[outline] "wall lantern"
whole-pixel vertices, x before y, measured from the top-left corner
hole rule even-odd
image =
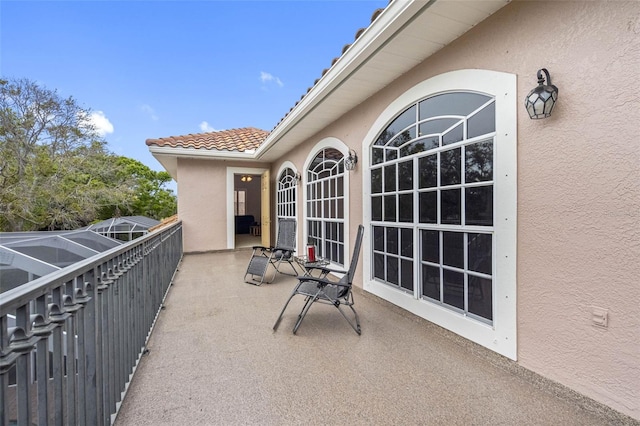
[[[297,172],[296,172],[293,177],[292,180],[293,185],[296,185],[301,182],[301,175]]]
[[[248,175],[243,175],[240,180],[243,182],[249,182],[253,180],[252,176]]]
[[[353,150],[349,150],[349,153],[347,157],[344,162],[345,168],[345,169],[350,171],[355,169],[358,160],[357,157],[356,152]]]
[[[531,119],[536,119],[545,118],[550,116],[558,97],[558,88],[554,85],[551,84],[551,79],[548,71],[544,67],[537,72],[538,83],[539,85],[530,92],[525,99],[525,106]],[[544,84],[545,80],[545,75],[547,84]]]

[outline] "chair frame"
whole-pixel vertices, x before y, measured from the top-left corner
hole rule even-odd
[[[278,234],[275,246],[268,247],[262,246],[253,246],[252,256],[249,262],[244,278],[245,282],[251,284],[259,286],[264,283],[272,283],[277,273],[293,276],[297,276],[298,272],[295,267],[293,257],[295,253],[296,235],[296,220],[292,218],[280,218],[278,221]],[[283,262],[287,262],[292,269],[293,273],[286,272],[280,269]],[[269,264],[274,267],[273,274],[270,279],[266,280]],[[294,230],[290,234],[286,234],[292,229]],[[250,280],[247,280],[247,275],[251,276]],[[257,281],[256,277],[261,277]]]
[[[293,329],[293,334],[295,334],[312,305],[317,302],[335,306],[341,314],[358,335],[362,333],[358,314],[354,308],[354,300],[352,290],[352,284],[361,249],[364,227],[359,225],[358,231],[351,261],[348,272],[324,267],[313,267],[308,270],[310,276],[298,276],[298,283],[291,293],[273,327],[276,332],[283,315],[293,297],[298,294],[305,296],[305,302]],[[345,274],[339,281],[330,280],[326,277],[332,273]],[[343,305],[349,307],[353,314],[353,319],[350,319],[341,307]],[[314,271],[318,271],[319,276],[315,277],[310,274]]]

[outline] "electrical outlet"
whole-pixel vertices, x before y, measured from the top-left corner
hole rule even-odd
[[[608,309],[597,307],[592,307],[592,321],[593,325],[598,327],[607,328],[608,326]]]

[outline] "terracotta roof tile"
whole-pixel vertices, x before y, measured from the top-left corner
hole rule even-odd
[[[269,132],[255,128],[250,127],[246,128],[234,129],[220,131],[185,135],[146,140],[146,145],[151,146],[178,148],[187,148],[241,152],[255,150],[268,136]]]

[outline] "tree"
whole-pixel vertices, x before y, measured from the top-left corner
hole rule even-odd
[[[126,160],[109,152],[105,141],[99,136],[90,120],[90,110],[81,107],[72,97],[62,98],[57,93],[26,79],[0,80],[0,231],[13,231],[73,229],[110,216],[104,217],[110,208],[144,214],[149,211],[154,212],[153,218],[171,211],[171,199],[175,210],[175,198],[171,192],[162,188],[168,177],[149,170],[133,174]]]
[[[160,220],[176,213],[177,207],[177,201],[173,191],[164,187],[173,179],[166,171],[157,172],[137,160],[121,156],[116,158],[117,178],[123,182],[132,185],[132,193],[125,204],[108,206],[101,213],[101,218],[108,218],[120,215],[140,215]]]

